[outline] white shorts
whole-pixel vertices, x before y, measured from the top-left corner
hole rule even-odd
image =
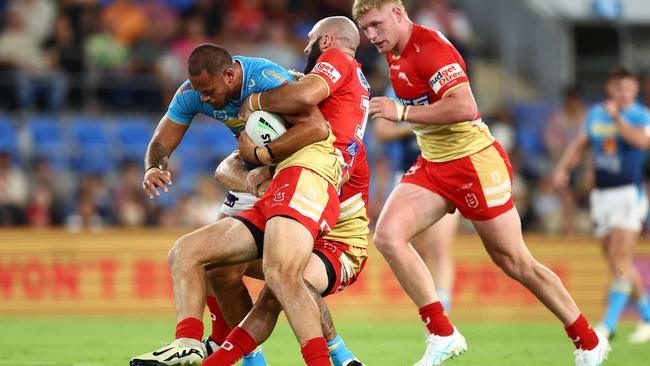
[[[618,187],[599,189],[594,189],[590,194],[591,216],[594,226],[593,231],[595,236],[600,237],[609,234],[611,230],[615,228],[622,229],[628,229],[636,232],[640,232],[648,212],[648,201],[644,189],[635,185],[627,185]]]
[[[219,212],[228,216],[232,216],[240,213],[248,209],[253,207],[254,203],[258,200],[258,197],[249,193],[239,192],[233,192],[229,191]]]

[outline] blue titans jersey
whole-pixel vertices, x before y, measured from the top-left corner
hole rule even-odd
[[[602,105],[598,104],[592,107],[589,112],[584,127],[584,131],[588,137],[591,144],[596,176],[596,187],[605,188],[632,184],[639,185],[642,180],[644,163],[646,152],[631,146],[618,134],[615,124]],[[642,105],[635,103],[621,113],[621,117],[633,126],[638,127],[650,126],[650,114]]]
[[[238,114],[242,103],[251,94],[276,88],[293,80],[293,78],[286,69],[268,60],[261,58],[253,58],[238,56],[232,57],[242,65],[243,79],[240,99],[236,101],[230,100],[224,108],[218,110],[209,104],[200,101],[200,92],[193,89],[189,80],[185,81],[179,88],[170,104],[166,115],[171,120],[180,124],[189,125],[196,114],[202,114],[223,122],[236,136],[245,126],[245,122],[238,119]]]

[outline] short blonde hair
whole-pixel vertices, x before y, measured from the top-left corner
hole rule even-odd
[[[405,8],[401,0],[354,0],[352,8],[352,15],[355,20],[364,15],[371,10],[383,6],[384,4],[392,2],[403,9]]]

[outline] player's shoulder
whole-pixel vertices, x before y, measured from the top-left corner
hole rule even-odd
[[[429,28],[419,24],[414,23],[413,30],[413,37],[412,39],[414,43],[418,44],[419,47],[432,48],[453,48],[453,45],[441,31]]]
[[[283,67],[276,63],[268,59],[264,58],[255,57],[237,56],[233,56],[233,59],[239,62],[244,67],[245,73],[249,70],[252,71],[261,69],[270,68],[286,71]]]
[[[349,62],[356,61],[353,57],[344,52],[340,49],[336,48],[330,48],[326,50],[325,50],[319,58],[319,59],[323,60],[324,59],[334,59],[334,60],[338,59],[342,61]]]

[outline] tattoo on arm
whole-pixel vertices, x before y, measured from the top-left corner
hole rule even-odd
[[[167,170],[168,165],[169,153],[166,147],[161,143],[156,141],[152,141],[148,146],[147,151],[145,155],[145,171],[153,167],[157,167],[161,170]]]

